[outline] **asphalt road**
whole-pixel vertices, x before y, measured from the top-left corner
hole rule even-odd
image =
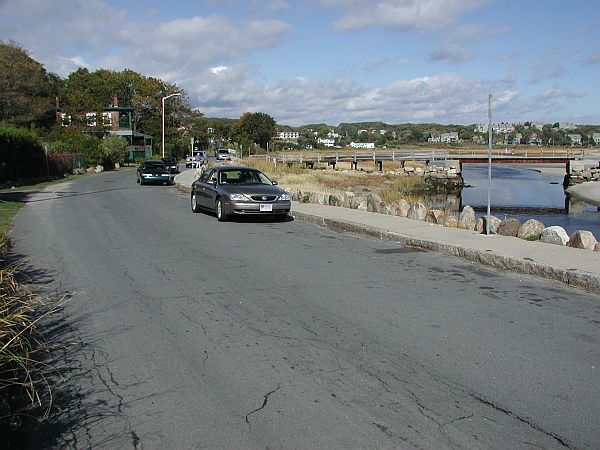
[[[600,298],[553,282],[481,268],[464,261],[362,237],[338,233],[296,221],[245,220],[219,224],[213,215],[191,213],[188,196],[172,187],[135,185],[135,171],[125,170],[86,177],[33,196],[17,216],[12,234],[14,250],[35,287],[53,297],[68,296],[70,300],[48,327],[60,349],[53,359],[58,368],[49,378],[56,398],[50,416],[34,434],[34,447],[155,448],[599,448],[600,439]]]

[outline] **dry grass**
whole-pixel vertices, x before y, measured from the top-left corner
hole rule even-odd
[[[45,417],[50,410],[52,396],[43,374],[44,370],[41,361],[48,350],[47,344],[37,330],[38,323],[60,307],[61,301],[51,306],[49,300],[33,294],[14,279],[17,268],[6,264],[6,255],[9,243],[4,235],[0,239],[0,428],[5,428],[5,423],[12,423],[22,407],[35,404],[42,406],[41,392],[43,391],[49,400],[45,413]],[[41,367],[41,378],[34,379],[32,375],[33,369]]]
[[[426,185],[422,177],[416,176],[400,176],[392,174],[350,170],[350,163],[340,163],[336,166],[336,170],[326,169],[310,169],[294,163],[290,168],[287,164],[270,162],[254,159],[241,160],[242,164],[255,167],[267,174],[270,178],[278,181],[279,185],[293,192],[311,192],[324,194],[334,191],[343,191],[362,186],[380,194],[384,200],[391,202],[399,199],[409,194],[425,190]],[[400,168],[401,163],[386,162],[384,166],[386,172]],[[405,163],[414,167],[423,167],[422,163]],[[344,165],[348,166],[347,170]]]

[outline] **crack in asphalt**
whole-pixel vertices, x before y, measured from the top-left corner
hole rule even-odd
[[[249,427],[249,431],[251,435],[252,429],[251,424],[249,420],[249,416],[265,408],[266,406],[270,395],[276,392],[280,389],[281,385],[279,383],[276,388],[274,390],[270,391],[264,395],[264,397],[262,405],[254,410],[245,415],[245,419],[246,423],[248,423]]]
[[[138,449],[138,445],[140,442],[140,437],[134,432],[136,431],[131,430],[132,444],[134,449],[136,450]]]
[[[480,402],[496,410],[516,419],[521,422],[538,431],[554,439],[563,446],[570,449],[575,447],[564,438],[554,433],[545,430],[539,426],[520,416],[510,410],[497,405],[490,401],[473,393],[468,393],[471,397]]]

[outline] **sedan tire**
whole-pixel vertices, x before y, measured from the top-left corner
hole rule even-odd
[[[200,212],[200,207],[197,202],[197,198],[195,192],[193,192],[191,196],[191,208],[194,213],[196,213]]]
[[[217,220],[220,222],[224,222],[228,220],[227,215],[224,213],[223,208],[223,204],[222,202],[219,198],[216,202],[216,210]]]

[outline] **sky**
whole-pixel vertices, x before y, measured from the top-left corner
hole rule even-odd
[[[336,125],[342,122],[381,121],[391,124],[410,123],[470,124],[488,122],[488,94],[492,94],[493,121],[600,124],[600,8],[597,0],[150,0],[0,0],[0,40],[17,42],[49,71],[64,77],[78,68],[120,70],[129,69],[173,83],[186,91],[192,107],[211,117],[239,118],[244,112],[265,112],[279,123],[294,126],[318,123]]]

